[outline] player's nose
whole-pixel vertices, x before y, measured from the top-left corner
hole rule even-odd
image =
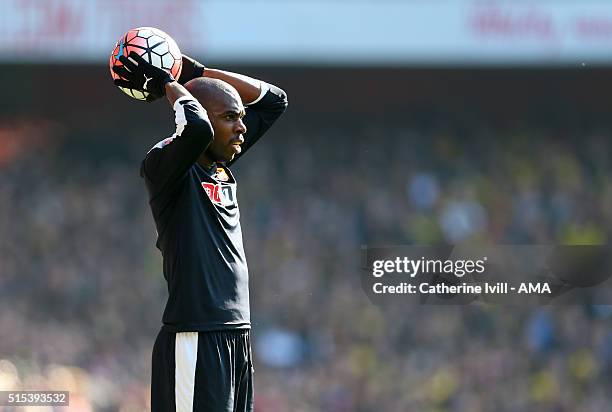
[[[242,120],[241,118],[237,123],[236,130],[235,128],[236,133],[244,134],[247,130],[246,126]]]

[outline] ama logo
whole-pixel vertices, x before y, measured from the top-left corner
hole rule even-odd
[[[234,200],[235,198],[232,185],[215,184],[207,182],[201,182],[203,188],[205,192],[211,201],[215,204],[222,206],[230,206],[234,204]]]

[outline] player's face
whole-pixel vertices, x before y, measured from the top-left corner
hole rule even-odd
[[[214,130],[214,139],[207,151],[207,155],[213,160],[219,162],[230,162],[241,150],[240,146],[244,141],[243,135],[246,131],[246,127],[242,120],[245,114],[245,110],[238,96],[232,95],[228,95],[211,105],[208,115]]]

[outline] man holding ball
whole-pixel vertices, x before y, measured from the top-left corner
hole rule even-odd
[[[115,80],[116,85],[148,92],[155,98],[166,96],[175,113],[176,132],[171,136],[157,143],[146,155],[140,168],[149,194],[149,202],[158,232],[157,247],[162,251],[164,276],[168,284],[169,296],[163,316],[163,325],[156,340],[153,352],[151,400],[153,412],[198,412],[253,411],[253,367],[251,354],[248,271],[243,244],[236,193],[236,182],[229,167],[250,149],[287,108],[286,92],[277,87],[243,75],[205,67],[184,55],[182,71],[178,82],[167,72],[150,64],[134,52],[127,58],[122,55],[119,59],[124,66],[112,68],[122,79]]]

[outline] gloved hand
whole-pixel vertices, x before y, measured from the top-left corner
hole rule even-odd
[[[123,79],[115,79],[113,83],[117,86],[130,88],[148,92],[149,96],[146,101],[152,101],[165,95],[165,85],[169,82],[175,81],[172,75],[166,71],[151,64],[135,52],[131,52],[128,59],[124,56],[120,56],[119,59],[123,66],[114,66],[113,71]]]
[[[178,80],[181,85],[183,85],[191,80],[202,76],[205,70],[205,66],[192,58],[188,56],[183,54],[182,57],[182,66],[181,73]]]

